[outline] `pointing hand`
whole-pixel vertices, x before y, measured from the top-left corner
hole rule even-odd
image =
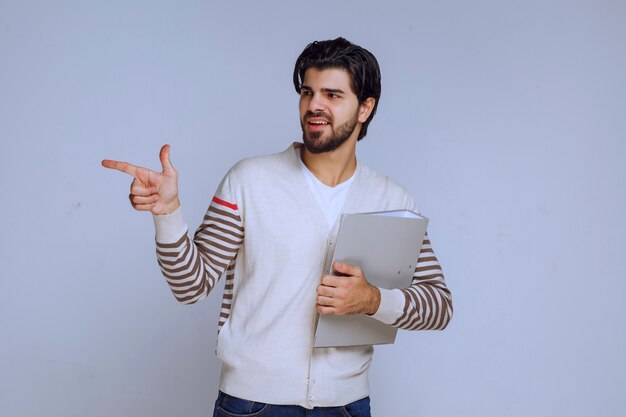
[[[134,179],[131,184],[129,197],[131,204],[136,210],[143,211],[149,211],[157,215],[168,214],[177,209],[180,205],[178,198],[178,187],[177,183],[178,175],[171,162],[169,157],[170,149],[170,145],[165,145],[161,148],[160,155],[160,159],[162,167],[162,172],[156,172],[149,169],[140,167],[124,162],[112,160],[103,160],[102,165],[106,168],[113,169],[133,176]]]

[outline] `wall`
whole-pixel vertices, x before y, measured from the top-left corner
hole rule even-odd
[[[377,347],[371,375],[373,415],[448,417],[533,416],[614,416],[626,409],[622,388],[626,385],[625,275],[626,149],[626,4],[622,1],[567,1],[313,2],[151,2],[5,1],[0,2],[0,188],[1,192],[0,405],[5,416],[208,416],[217,392],[219,365],[214,353],[219,295],[191,307],[176,304],[159,273],[155,260],[151,216],[131,211],[127,199],[129,178],[100,168],[102,158],[115,158],[158,169],[158,151],[163,142],[172,144],[172,159],[181,176],[181,197],[189,227],[197,227],[215,188],[228,167],[243,157],[280,151],[301,136],[290,72],[296,57],[309,41],[342,35],[369,49],[379,58],[384,76],[380,108],[358,153],[361,161],[407,185],[431,222],[430,235],[454,295],[455,317],[446,332],[401,333],[395,346]]]

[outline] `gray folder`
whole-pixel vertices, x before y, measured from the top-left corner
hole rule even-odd
[[[361,268],[368,282],[378,287],[388,289],[402,289],[410,286],[428,223],[428,219],[416,213],[406,210],[384,212],[343,214],[331,262],[327,266],[327,272],[332,274],[332,263],[339,262],[354,264]],[[394,343],[397,329],[364,314],[352,315],[319,315],[316,329],[314,347],[329,347],[385,344]]]

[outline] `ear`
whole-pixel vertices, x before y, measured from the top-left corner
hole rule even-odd
[[[358,119],[359,123],[365,123],[369,117],[373,109],[376,102],[376,101],[373,97],[369,97],[360,104]]]

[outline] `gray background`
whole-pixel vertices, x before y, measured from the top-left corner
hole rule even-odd
[[[159,169],[158,152],[163,142],[172,144],[172,160],[181,175],[181,197],[189,227],[196,228],[220,179],[233,163],[244,157],[281,151],[300,136],[296,95],[290,82],[295,58],[309,41],[344,35],[377,55],[384,75],[380,109],[358,151],[360,161],[406,184],[431,222],[430,234],[454,295],[455,317],[446,332],[401,332],[396,345],[377,348],[370,377],[375,416],[483,417],[492,416],[617,416],[626,413],[625,237],[626,231],[626,6],[624,1],[540,1],[292,2],[108,1],[0,1],[0,6],[0,224],[0,414],[4,416],[208,416],[216,395],[219,364],[214,354],[219,293],[195,306],[177,305],[160,275],[154,257],[151,216],[131,210],[127,200],[129,177],[99,167],[102,158],[116,158]]]

